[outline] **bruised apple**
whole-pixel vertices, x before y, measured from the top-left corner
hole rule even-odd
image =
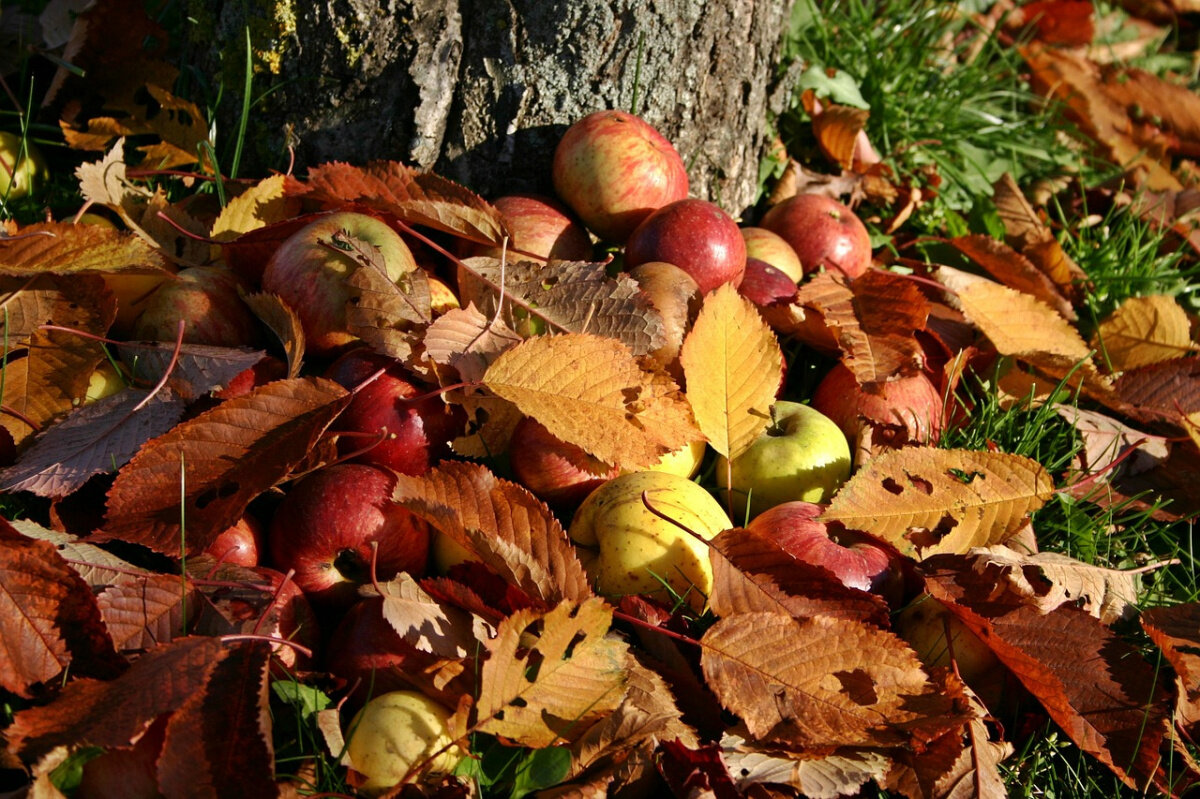
[[[553,157],[552,178],[556,193],[600,238],[620,243],[653,211],[688,195],[688,175],[682,159],[670,142],[642,118],[622,111],[610,110],[589,114],[570,126],[557,146]]]
[[[777,401],[771,408],[771,421],[750,447],[730,462],[721,456],[716,465],[717,482],[722,489],[732,489],[733,506],[738,519],[747,514],[751,518],[776,505],[795,500],[825,504],[848,478],[851,470],[851,454],[847,438],[830,419],[809,406],[789,401]]]
[[[311,601],[327,606],[346,607],[354,602],[358,587],[372,580],[372,566],[378,579],[386,580],[403,571],[419,576],[425,569],[430,537],[428,524],[391,499],[397,476],[392,471],[365,464],[340,463],[322,469],[298,481],[281,502],[272,517],[268,532],[268,544],[273,564],[278,570],[294,570],[294,581]]]
[[[847,206],[828,196],[813,194],[798,194],[770,208],[761,221],[761,226],[779,235],[791,246],[799,258],[806,274],[822,269],[843,274],[850,278],[858,277],[871,266],[871,243],[868,231],[854,211]]]
[[[713,203],[697,199],[683,199],[662,207],[648,216],[631,234],[626,244],[625,261],[627,268],[653,261],[663,261],[676,265],[694,279],[703,295],[726,283],[740,284],[746,265],[746,246],[740,230],[733,219],[718,206]]]
[[[281,297],[296,313],[304,330],[307,349],[314,354],[323,355],[354,341],[356,337],[347,328],[346,305],[352,294],[346,281],[350,274],[365,263],[374,263],[394,282],[418,268],[413,254],[400,235],[379,218],[353,212],[336,212],[316,219],[287,238],[272,255],[263,272],[262,289]]]
[[[424,772],[425,777],[436,777],[451,773],[466,753],[453,742],[450,731],[451,711],[417,691],[401,690],[382,694],[372,699],[355,715],[346,728],[346,752],[350,767],[365,778],[358,790],[370,796],[381,794],[399,785],[417,767],[429,760]]]
[[[568,534],[581,550],[581,558],[599,593],[608,596],[644,594],[669,602],[673,596],[683,597],[694,610],[702,610],[712,589],[713,575],[706,540],[733,526],[719,503],[703,487],[679,475],[656,471],[641,471],[618,476],[594,491],[576,510]],[[651,512],[643,502],[643,491],[650,505],[678,525]]]

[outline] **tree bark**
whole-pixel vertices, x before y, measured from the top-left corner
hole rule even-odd
[[[592,111],[609,108],[635,110],[673,142],[688,165],[693,195],[714,200],[736,215],[755,201],[759,162],[769,141],[769,112],[777,112],[788,88],[776,75],[781,33],[788,19],[787,0],[321,0],[303,4],[290,0],[206,2],[191,45],[193,57],[221,80],[224,95],[218,113],[218,143],[234,135],[240,121],[247,30],[252,41],[255,68],[251,96],[256,99],[248,123],[243,172],[287,167],[287,144],[294,145],[297,169],[331,160],[361,163],[378,158],[395,159],[433,170],[487,196],[518,191],[550,192],[550,162],[555,145],[568,124]]]

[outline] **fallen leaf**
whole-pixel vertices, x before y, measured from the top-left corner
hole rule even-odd
[[[238,520],[251,500],[286,476],[310,451],[321,434],[348,402],[349,394],[337,384],[319,377],[274,381],[198,415],[146,444],[127,466],[121,469],[108,494],[107,522],[96,540],[125,540],[167,554],[200,552],[221,532]],[[182,530],[186,528],[186,541],[181,541]]]
[[[147,650],[181,637],[191,614],[195,612],[198,594],[188,580],[180,576],[162,574],[128,575],[123,574],[107,586],[96,598],[103,620],[116,648],[123,652]]]
[[[1192,341],[1190,321],[1186,312],[1173,297],[1164,294],[1128,298],[1097,327],[1092,343],[1111,372],[1120,372],[1182,357],[1197,350],[1197,345]]]
[[[129,371],[130,381],[139,386],[154,387],[166,376],[165,385],[186,401],[190,402],[219,389],[227,387],[234,377],[262,360],[266,353],[260,350],[184,343],[177,348],[174,341],[154,342],[144,341],[120,344],[117,351]]]
[[[481,382],[488,368],[502,352],[523,341],[521,337],[498,319],[485,317],[472,303],[465,308],[453,309],[439,316],[427,329],[423,341],[426,354],[436,363],[454,368],[462,380],[468,382]]]
[[[1010,174],[1006,173],[994,184],[993,202],[1005,229],[1005,240],[1040,269],[1054,284],[1060,293],[1074,303],[1082,300],[1083,287],[1088,283],[1087,275],[1066,253],[1059,244],[1054,234],[1029,203]]]
[[[478,648],[494,635],[494,631],[481,619],[449,604],[440,602],[421,588],[414,578],[405,572],[380,585],[383,616],[399,636],[419,651],[445,658],[467,658],[475,655]]]
[[[288,368],[287,376],[292,379],[300,375],[306,344],[303,328],[298,315],[279,295],[263,292],[244,295],[242,298],[261,322],[268,327],[282,345],[287,360]]]
[[[208,236],[219,242],[231,241],[248,232],[295,217],[299,211],[299,203],[285,196],[284,191],[285,175],[275,175],[259,181],[228,201],[215,220]]]
[[[771,420],[770,412],[783,378],[783,358],[775,335],[762,319],[751,302],[743,297],[727,283],[706,296],[699,314],[683,344],[680,358],[686,380],[688,401],[694,412],[697,424],[717,453],[734,459],[749,447]]]
[[[631,352],[618,341],[584,334],[565,334],[556,336],[531,338],[501,354],[485,373],[485,386],[546,426],[553,435],[577,446],[603,461],[635,468],[651,466],[663,455],[699,438],[688,404],[668,376],[643,372]]]
[[[624,698],[628,656],[627,645],[617,637],[607,635],[613,610],[602,600],[595,598],[578,603],[565,601],[544,613],[529,610],[519,611],[501,622],[495,638],[488,644],[488,654],[481,671],[477,706],[479,729],[513,744],[539,748],[574,739],[586,729],[586,724],[616,709]]]
[[[1025,257],[1005,244],[985,235],[971,235],[952,238],[949,243],[988,272],[995,280],[1008,287],[1038,298],[1052,308],[1066,320],[1075,321],[1077,317],[1070,301],[1060,293],[1054,282]]]
[[[1008,453],[937,449],[930,447],[911,447],[877,455],[836,493],[821,520],[841,523],[849,528],[867,531],[896,547],[902,553],[919,559],[940,553],[962,553],[973,547],[1002,543],[1024,525],[1029,514],[1042,506],[1055,490],[1052,478],[1036,460]]]
[[[1174,722],[1190,736],[1194,735],[1200,722],[1200,603],[1191,602],[1173,606],[1152,608],[1142,613],[1140,620],[1142,627],[1153,642],[1159,647],[1175,674],[1176,698]]]
[[[164,261],[159,252],[132,233],[97,225],[46,222],[22,227],[17,236],[0,240],[0,276],[26,278],[45,273],[60,275],[87,273],[155,273],[164,270]]]

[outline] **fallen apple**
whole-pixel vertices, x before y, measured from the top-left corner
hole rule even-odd
[[[424,765],[423,777],[432,778],[451,773],[466,753],[451,738],[449,723],[452,713],[444,707],[417,691],[402,690],[389,692],[373,698],[355,715],[346,728],[346,751],[350,767],[365,778],[358,790],[372,796],[386,792],[408,778],[413,769]]]
[[[318,218],[287,238],[272,255],[263,272],[262,288],[281,297],[297,314],[305,334],[307,349],[314,354],[325,355],[357,339],[347,328],[346,305],[352,294],[345,279],[366,262],[374,263],[394,282],[418,268],[411,250],[397,232],[379,218],[352,212],[337,212]]]
[[[627,112],[613,110],[591,113],[570,126],[557,146],[553,157],[552,178],[556,193],[583,221],[587,227],[604,239],[620,243],[653,211],[688,195],[688,175],[682,159],[670,142],[644,120]]]
[[[514,428],[509,446],[511,468],[515,479],[537,497],[556,509],[572,509],[594,490],[618,474],[619,468],[599,460],[582,449],[555,436],[543,425],[531,417],[524,417]]]
[[[590,494],[575,512],[568,533],[581,550],[581,557],[600,594],[614,597],[630,594],[648,595],[667,602],[679,596],[697,612],[706,605],[713,579],[707,541],[733,525],[718,502],[702,486],[678,475],[657,471],[639,471],[615,477]],[[647,508],[643,501],[643,492],[650,506],[676,523],[666,520]]]
[[[741,227],[742,234],[746,244],[747,257],[757,258],[769,264],[785,274],[797,284],[804,279],[804,271],[800,259],[790,244],[776,233],[761,227]]]
[[[666,205],[650,214],[630,235],[625,248],[625,268],[653,261],[663,261],[676,265],[694,279],[703,295],[725,283],[740,284],[746,265],[745,241],[735,221],[714,203],[696,199],[683,199]]]
[[[507,258],[511,261],[530,257],[513,252],[518,250],[544,260],[589,261],[592,257],[592,241],[583,225],[571,216],[569,211],[553,198],[530,194],[516,194],[497,197],[491,204],[501,212],[510,236]],[[501,247],[477,245],[470,249],[469,255],[501,258]]]
[[[791,246],[799,258],[806,274],[822,269],[843,274],[851,278],[858,277],[872,265],[870,235],[857,215],[847,206],[828,196],[813,194],[798,194],[770,208],[759,224],[763,227],[779,235]]]
[[[462,433],[465,426],[465,414],[461,406],[448,404],[431,387],[421,384],[406,371],[400,362],[360,346],[345,353],[325,371],[324,375],[350,390],[357,389],[349,404],[331,426],[331,431],[361,435],[343,435],[338,442],[339,453],[346,455],[370,447],[353,459],[357,462],[378,465],[403,474],[422,475],[450,452],[449,442]],[[382,370],[376,378],[359,389],[359,384]],[[376,443],[372,440],[376,436],[383,437]]]
[[[420,577],[426,565],[430,535],[428,524],[391,499],[396,480],[393,472],[366,464],[340,463],[320,469],[297,482],[280,503],[272,517],[268,532],[268,546],[274,567],[282,571],[294,570],[294,581],[315,604],[345,608],[355,602],[358,586],[371,581],[373,565],[377,579],[386,580],[403,571]]]
[[[773,541],[798,560],[831,571],[845,586],[886,595],[889,599],[897,597],[901,588],[898,570],[893,569],[893,555],[885,548],[876,544],[867,536],[848,530],[831,531],[829,526],[818,520],[823,510],[819,505],[802,501],[791,501],[774,506],[759,514],[747,525],[747,529],[757,532]]]
[[[204,551],[216,558],[218,562],[250,567],[257,566],[260,560],[260,553],[265,552],[265,536],[262,523],[252,516],[244,515],[231,526],[220,533]]]
[[[851,470],[851,454],[847,438],[830,419],[807,405],[783,400],[773,403],[769,425],[750,446],[730,462],[724,457],[719,458],[716,467],[717,482],[722,489],[731,490],[735,519],[746,517],[752,519],[769,508],[794,500],[824,504],[848,478]]]
[[[230,269],[217,266],[197,266],[183,269],[173,276],[166,277],[147,299],[134,325],[134,338],[157,341],[175,341],[179,323],[184,322],[183,342],[188,343],[227,347],[257,346],[261,336],[257,319],[241,298],[242,282]]]
[[[790,276],[761,259],[748,256],[743,278],[738,288],[738,292],[757,306],[764,307],[777,303],[790,302],[797,294],[797,284]]]

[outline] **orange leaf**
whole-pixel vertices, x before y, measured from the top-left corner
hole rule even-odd
[[[845,170],[851,170],[854,166],[856,146],[859,135],[864,129],[870,112],[866,110],[842,105],[831,105],[814,115],[812,122],[813,130],[819,146],[824,154]]]
[[[578,446],[604,462],[635,468],[649,467],[664,454],[699,438],[689,407],[675,385],[666,375],[643,372],[631,352],[617,340],[582,334],[534,337],[502,353],[485,373],[485,386],[546,426],[555,436]]]
[[[770,421],[770,411],[783,378],[782,354],[775,336],[751,303],[727,283],[706,296],[701,310],[683,345],[680,358],[687,384],[687,396],[699,427],[717,452],[729,458],[737,457],[754,441]]]
[[[877,455],[840,489],[821,518],[828,522],[840,522],[849,528],[867,531],[890,543],[906,555],[922,559],[936,553],[964,552],[973,547],[1002,543],[1026,523],[1028,514],[1042,506],[1055,490],[1051,477],[1036,460],[1006,453],[911,447]]]
[[[1026,258],[1005,244],[985,235],[971,235],[952,238],[949,243],[969,258],[981,266],[999,282],[1009,287],[1036,297],[1046,303],[1067,320],[1075,321],[1076,315],[1071,303],[1059,292],[1053,281]]]

